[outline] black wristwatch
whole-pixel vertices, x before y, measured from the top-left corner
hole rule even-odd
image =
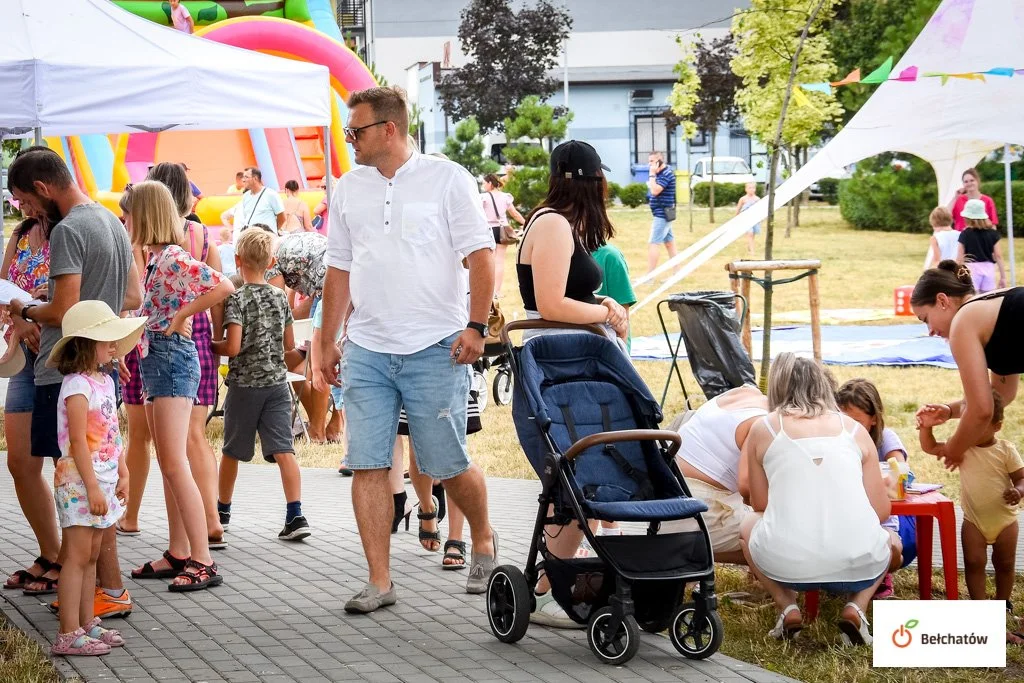
[[[476,322],[469,322],[465,328],[470,329],[476,330],[480,334],[482,338],[487,338],[487,327],[485,324]]]
[[[20,313],[22,319],[28,322],[36,322],[29,317],[29,311],[37,305],[31,304],[23,307]]]

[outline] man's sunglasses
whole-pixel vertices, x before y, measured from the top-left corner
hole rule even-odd
[[[376,122],[359,127],[344,127],[343,130],[345,136],[354,140],[358,140],[359,133],[364,130],[372,127],[389,123],[385,120],[381,120]]]

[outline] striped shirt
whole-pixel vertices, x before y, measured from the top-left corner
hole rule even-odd
[[[661,193],[655,196],[648,190],[648,199],[652,214],[656,217],[665,218],[665,207],[674,206],[676,202],[676,180],[674,171],[670,167],[666,166],[655,176],[656,183],[664,188]]]

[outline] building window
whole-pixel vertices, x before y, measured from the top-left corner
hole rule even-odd
[[[653,152],[660,152],[664,155],[666,164],[672,164],[672,153],[671,136],[667,128],[665,117],[660,113],[637,113],[634,118],[633,134],[634,142],[634,156],[633,163],[640,164],[647,163],[649,155]]]

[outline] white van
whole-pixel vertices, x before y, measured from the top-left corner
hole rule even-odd
[[[742,185],[751,182],[757,182],[746,161],[740,157],[732,157],[720,156],[714,158],[712,162],[712,157],[702,157],[696,162],[690,182],[690,188],[694,187],[699,183],[711,181],[712,163],[714,171],[714,179],[716,183],[733,183]]]

